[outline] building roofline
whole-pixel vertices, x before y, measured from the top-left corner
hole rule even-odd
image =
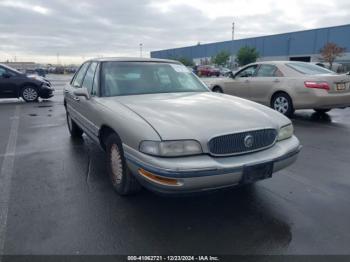
[[[346,27],[350,27],[350,24],[344,24],[342,25],[332,26],[316,28],[311,29],[307,29],[296,31],[289,32],[285,33],[279,33],[275,34],[258,36],[254,37],[242,38],[233,40],[229,40],[214,42],[206,43],[198,45],[192,45],[180,47],[171,48],[158,50],[151,51],[151,53],[165,51],[175,50],[187,48],[200,46],[204,46],[216,44],[221,43],[226,43],[240,41],[255,39],[261,38],[265,38],[270,37],[287,35],[296,33],[300,33],[318,30],[328,30],[334,28]]]

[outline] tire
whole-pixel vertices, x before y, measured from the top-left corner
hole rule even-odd
[[[39,94],[36,88],[32,86],[26,86],[22,88],[21,92],[21,96],[25,101],[26,102],[37,102],[39,98]]]
[[[66,117],[68,129],[71,136],[71,137],[76,138],[81,138],[83,133],[83,131],[74,121],[70,116],[68,112],[66,112]]]
[[[213,88],[212,91],[218,93],[223,93],[223,91],[221,87],[217,86]]]
[[[295,110],[294,109],[292,100],[288,94],[282,92],[276,94],[272,97],[271,106],[273,109],[283,114],[288,117],[292,116]]]
[[[141,187],[137,180],[132,174],[126,164],[123,151],[122,144],[119,138],[116,134],[112,134],[108,136],[106,141],[107,159],[107,167],[109,176],[113,187],[118,194],[124,196],[133,194],[140,191]]]
[[[332,109],[315,109],[313,110],[317,113],[323,114],[328,112]]]

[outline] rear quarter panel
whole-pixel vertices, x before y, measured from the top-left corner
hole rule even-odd
[[[312,108],[317,104],[313,105],[316,98],[321,94],[328,92],[324,90],[316,89],[306,88],[304,84],[305,81],[315,81],[320,80],[311,76],[302,76],[298,77],[285,77],[283,81],[282,80],[280,84],[270,95],[270,102],[273,95],[277,92],[284,92],[288,94],[291,98],[293,103],[294,109],[307,109]]]

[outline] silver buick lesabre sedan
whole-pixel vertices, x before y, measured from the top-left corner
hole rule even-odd
[[[293,134],[293,127],[290,120],[281,114],[267,107],[240,98],[212,92],[193,74],[182,64],[170,60],[119,58],[104,58],[85,62],[76,73],[71,82],[64,90],[64,102],[69,130],[72,137],[80,137],[84,133],[99,144],[107,152],[108,162],[108,172],[114,188],[121,196],[135,192],[143,186],[151,190],[163,193],[195,192],[230,187],[236,185],[250,183],[271,177],[273,173],[292,164],[296,159],[301,147],[298,140]]]

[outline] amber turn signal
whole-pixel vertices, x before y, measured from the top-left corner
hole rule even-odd
[[[178,182],[178,180],[170,178],[166,178],[155,175],[145,170],[140,168],[139,170],[138,168],[138,173],[144,177],[145,177],[150,180],[156,183],[164,185],[176,186],[180,185]]]

